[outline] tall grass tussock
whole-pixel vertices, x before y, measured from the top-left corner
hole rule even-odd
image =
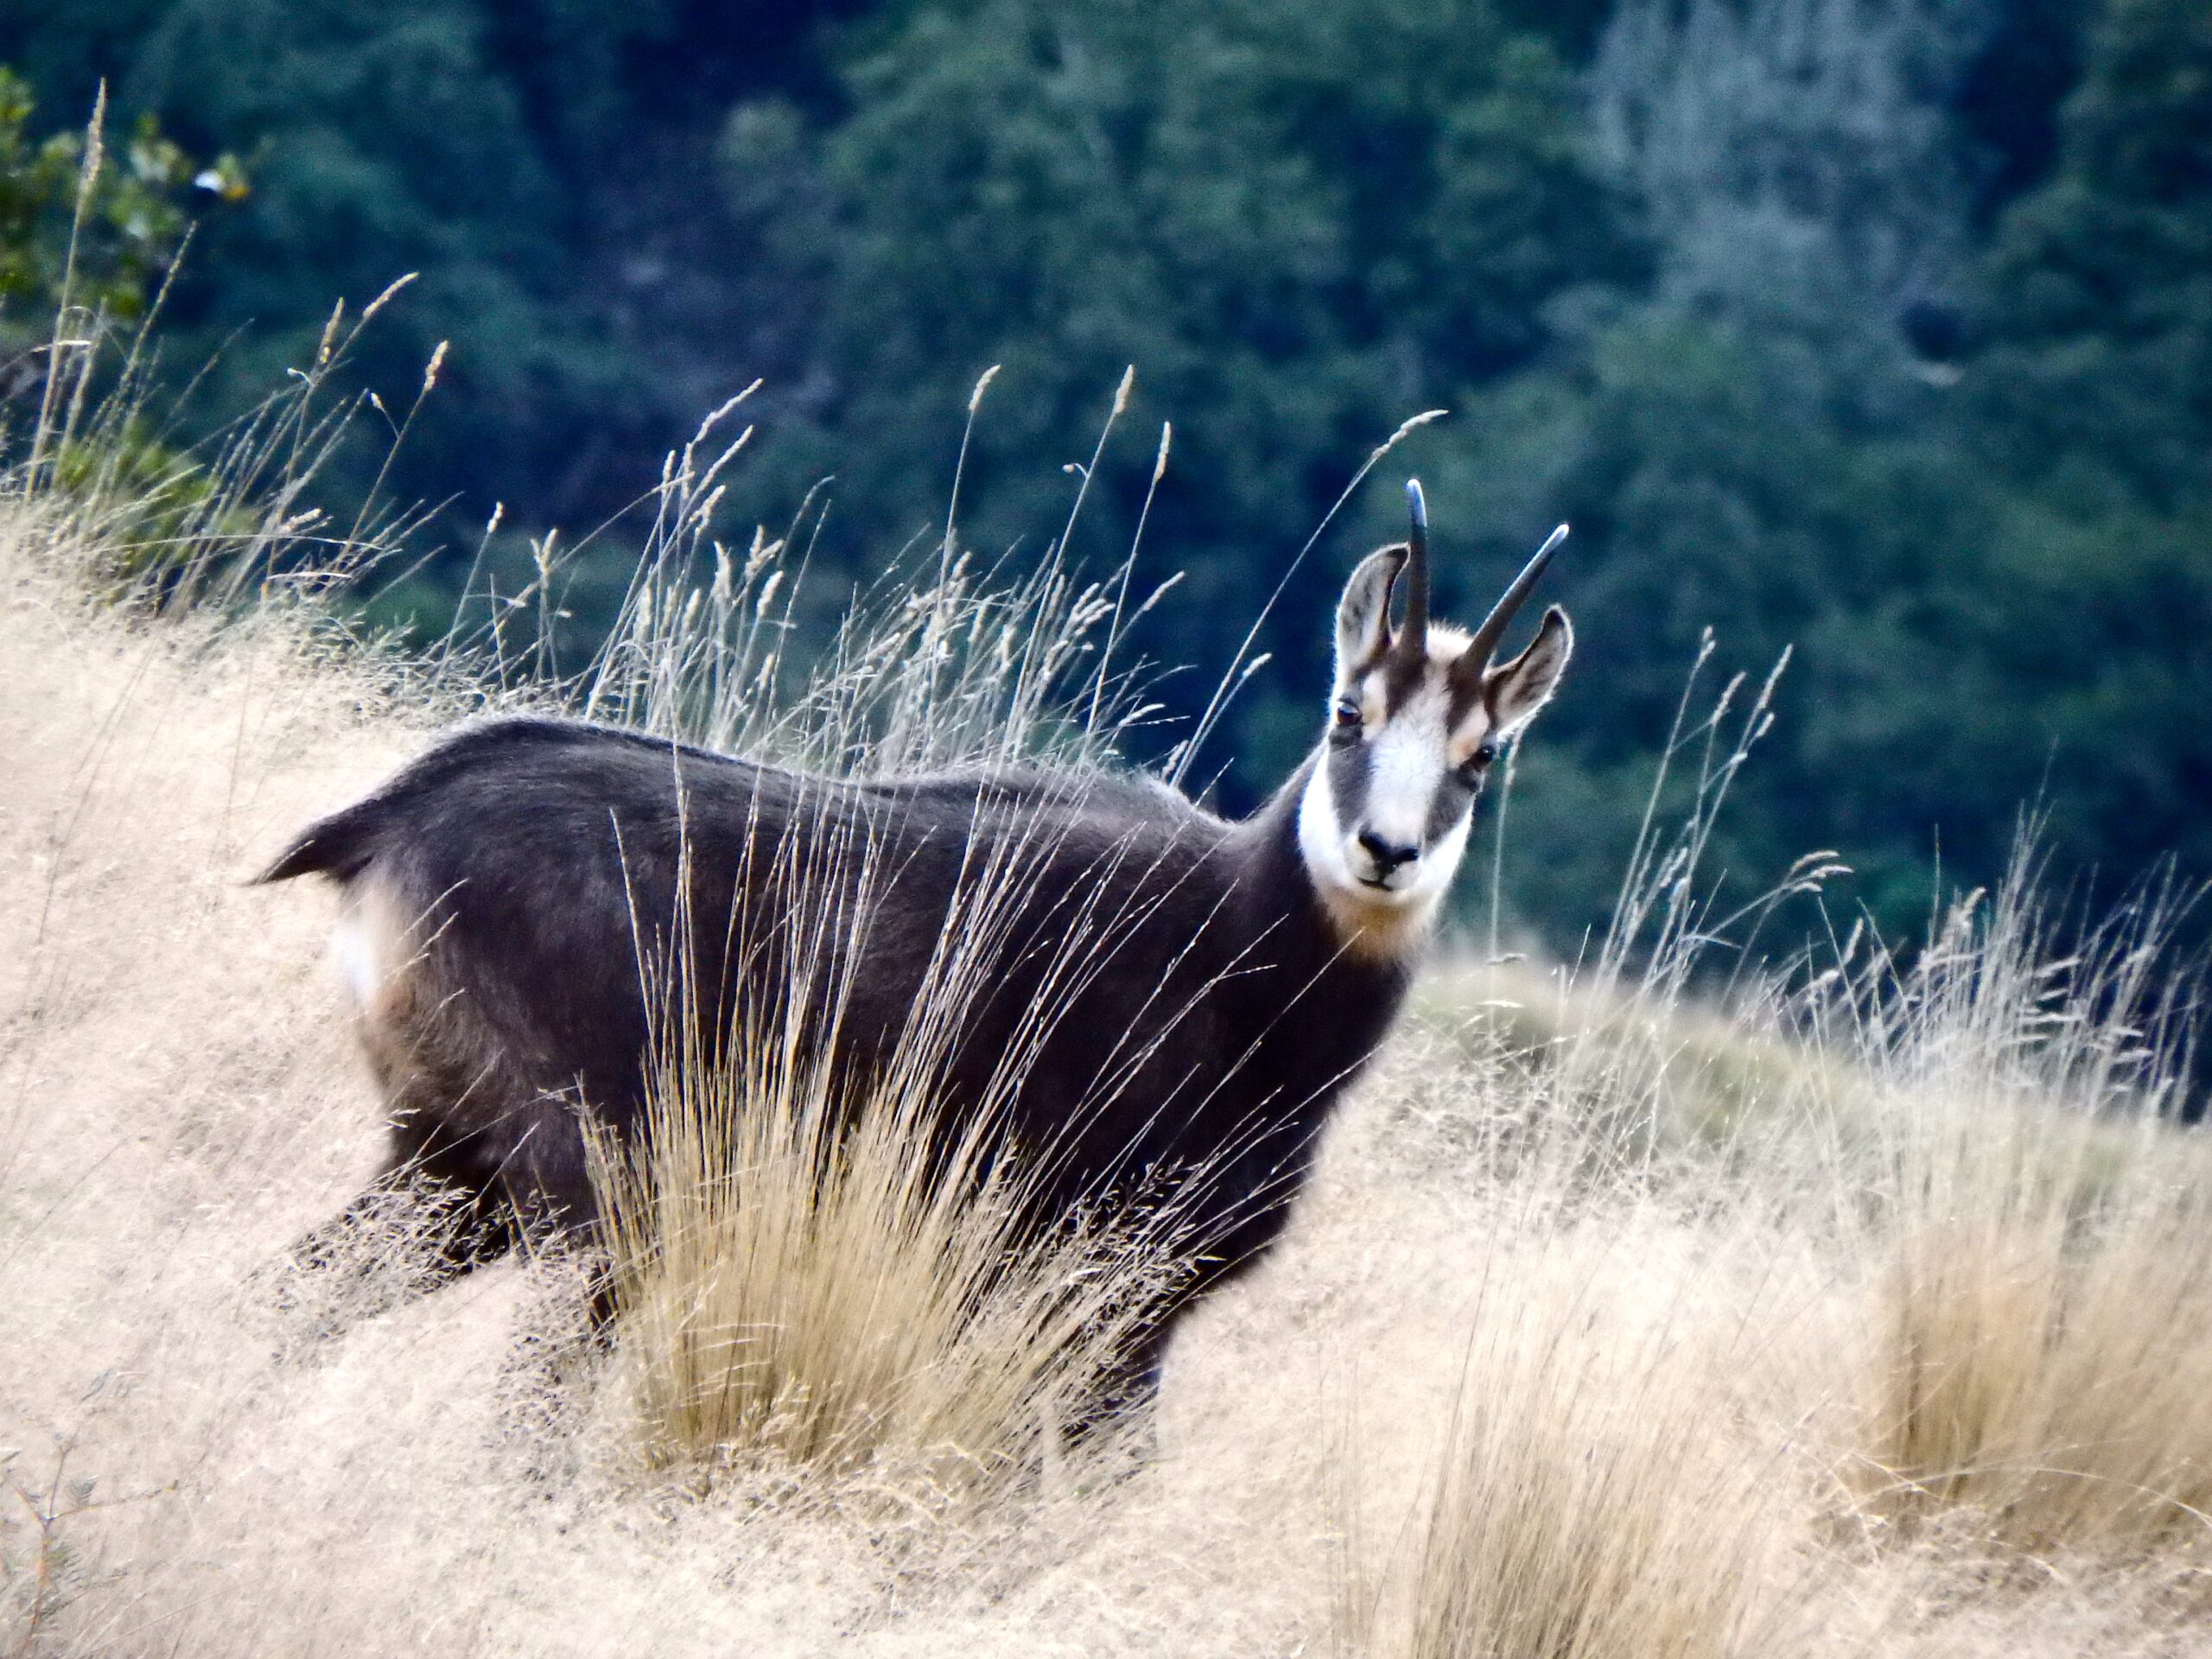
[[[595,1179],[608,1225],[610,1296],[651,1460],[703,1473],[734,1459],[912,1481],[908,1498],[1003,1484],[1058,1448],[1196,1245],[1172,1199],[1041,1220],[1056,1148],[1009,1145],[999,1122],[1061,1008],[1048,998],[996,1064],[982,1110],[944,1132],[936,1099],[967,1014],[985,996],[1014,897],[1035,880],[1048,849],[1042,830],[978,855],[891,1053],[856,1098],[825,1058],[827,1035],[849,1018],[851,965],[841,943],[891,872],[870,868],[868,849],[833,840],[765,874],[791,981],[746,1010],[737,1041],[719,1042],[684,974],[691,918],[677,916],[666,955],[640,954],[655,1029],[645,1135],[635,1148],[598,1140]],[[1147,714],[1113,671],[1108,632],[1150,601],[1128,604],[1129,561],[1103,582],[1078,582],[1055,552],[1027,576],[995,582],[946,538],[857,597],[817,664],[786,662],[798,530],[734,556],[708,536],[724,473],[747,435],[727,428],[742,397],[716,411],[664,472],[645,551],[615,631],[573,694],[586,715],[795,765],[820,778],[899,778],[992,761],[1049,759],[1078,792],[1109,756],[1117,729]],[[1116,919],[1076,906],[1052,981],[1072,991]]]
[[[639,1393],[646,1456],[707,1472],[719,1459],[909,1482],[910,1496],[964,1497],[1018,1479],[1073,1426],[1174,1271],[1176,1240],[1167,1229],[1101,1224],[1036,1236],[1028,1166],[995,1154],[988,1119],[978,1119],[930,1157],[916,1152],[938,1134],[927,1069],[905,1055],[857,1103],[841,1097],[826,1067],[771,1031],[736,1056],[715,1059],[690,1044],[657,1062],[644,1145],[634,1152],[601,1142],[597,1180],[605,1200],[620,1345]]]
[[[998,1055],[979,1110],[952,1119],[938,1103],[969,1009],[990,993],[1007,896],[1036,876],[1020,839],[979,861],[885,1061],[856,1087],[828,1058],[836,1028],[851,1018],[852,957],[838,943],[865,915],[876,873],[865,852],[834,843],[775,871],[764,887],[792,975],[779,994],[747,1006],[735,1032],[721,1034],[679,966],[695,960],[682,918],[667,962],[646,957],[653,1016],[644,1135],[632,1146],[601,1133],[591,1142],[619,1343],[639,1396],[646,1457],[705,1476],[732,1459],[907,1484],[907,1498],[973,1496],[1021,1478],[1087,1421],[1091,1402],[1111,1388],[1118,1359],[1147,1326],[1198,1240],[1173,1198],[1056,1217],[1051,1212],[1053,1147],[1016,1145],[1001,1128],[1007,1109],[1058,1013],[1049,996],[1026,1034]],[[1087,966],[1085,930],[1077,925],[1062,949],[1071,981]]]
[[[2212,1524],[2212,1164],[2200,1135],[2176,1133],[2169,1121],[2189,1082],[2189,984],[2165,976],[2171,895],[2152,893],[2086,936],[2055,938],[2024,880],[1983,904],[1967,900],[1876,1011],[1862,1011],[1857,1058],[1893,1096],[1876,1150],[1876,1236],[1860,1245],[1880,1268],[1872,1285],[1864,1464],[1853,1483],[1870,1512],[1895,1527],[1963,1510],[1994,1540],[2033,1558],[2082,1550],[2138,1557],[2199,1544]],[[1841,999],[1863,1007],[1867,993],[1850,987]]]
[[[1745,1655],[2190,1653],[2212,1600],[2212,1168],[2189,1107],[2195,983],[2168,944],[2177,893],[2062,926],[2025,853],[2009,887],[1948,909],[1911,949],[1868,940],[1828,857],[1781,876],[1782,899],[1729,915],[1707,899],[1711,830],[1770,711],[1753,685],[1687,714],[1670,751],[1690,810],[1678,834],[1656,809],[1611,932],[1577,963],[1447,952],[1377,1070],[1332,1132],[1284,1249],[1179,1334],[1147,1458],[1070,1444],[1071,1408],[1189,1248],[1167,1198],[1037,1230],[1023,1204],[1038,1161],[970,1136],[927,1137],[934,1047],[993,915],[987,871],[889,1078],[866,1101],[837,1100],[791,1033],[840,1006],[834,980],[802,978],[726,1052],[699,1044],[681,985],[641,961],[659,1000],[652,1131],[598,1155],[613,1224],[604,1264],[530,1256],[408,1302],[373,1273],[300,1274],[284,1253],[375,1161],[375,1104],[334,1013],[316,905],[238,881],[291,825],[373,782],[444,719],[493,706],[570,709],[841,775],[902,774],[982,757],[1046,756],[1085,777],[1149,711],[1109,646],[1145,601],[1128,565],[1083,580],[1066,531],[1034,575],[980,563],[947,531],[896,565],[818,657],[795,650],[805,529],[719,545],[715,493],[742,454],[741,402],[721,412],[659,482],[621,628],[588,665],[560,663],[558,548],[519,595],[478,589],[452,637],[424,652],[352,639],[324,595],[405,529],[404,515],[312,518],[314,441],[343,359],[341,324],[285,405],[192,468],[188,514],[134,509],[124,474],[54,467],[141,378],[70,348],[0,496],[0,1654],[961,1652],[1669,1659]],[[352,1241],[368,1270],[435,1217],[398,1209]],[[613,1343],[576,1339],[582,1277],[609,1273]],[[827,925],[825,873],[794,873],[791,926]]]

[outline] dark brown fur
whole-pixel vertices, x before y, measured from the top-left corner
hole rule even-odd
[[[823,986],[836,951],[845,995],[816,1029],[841,1077],[862,1081],[904,1033],[939,943],[953,927],[985,955],[941,1072],[944,1110],[972,1116],[1021,1051],[1002,1132],[1043,1158],[1045,1218],[1143,1185],[1176,1188],[1206,1257],[1130,1366],[1129,1391],[1148,1390],[1165,1333],[1193,1296],[1255,1260],[1278,1236],[1330,1108],[1367,1062],[1403,1000],[1408,965],[1345,952],[1299,857],[1294,821],[1311,762],[1249,821],[1224,823],[1160,785],[1125,777],[1008,770],[902,782],[838,784],[586,723],[501,719],[453,734],[366,799],[308,829],[261,879],[322,874],[339,883],[383,964],[362,1007],[363,1034],[391,1118],[390,1163],[375,1187],[307,1247],[311,1257],[396,1182],[435,1189],[461,1216],[439,1270],[458,1273],[512,1246],[519,1229],[589,1227],[595,1214],[581,1124],[586,1110],[634,1135],[644,1109],[650,975],[673,961],[724,1043],[801,985]]]

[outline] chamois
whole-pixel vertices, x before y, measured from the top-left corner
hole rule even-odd
[[[1205,1249],[1114,1386],[1118,1402],[1149,1397],[1168,1332],[1198,1295],[1253,1263],[1277,1239],[1331,1107],[1368,1062],[1402,1005],[1421,944],[1465,850],[1474,803],[1495,758],[1551,696],[1573,646],[1568,619],[1554,606],[1519,656],[1494,664],[1494,652],[1566,532],[1555,531],[1472,635],[1429,620],[1428,529],[1418,482],[1409,481],[1410,537],[1367,556],[1342,592],[1327,727],[1312,754],[1250,818],[1226,822],[1157,780],[1094,770],[997,767],[912,779],[836,781],[587,722],[503,717],[459,729],[364,799],[306,829],[258,879],[326,874],[341,889],[340,953],[390,1123],[390,1161],[374,1185],[301,1248],[310,1263],[403,1186],[436,1198],[451,1221],[416,1281],[436,1282],[501,1254],[536,1227],[589,1229],[596,1220],[583,1117],[632,1137],[644,1122],[656,1008],[645,961],[679,971],[728,1053],[753,1008],[794,986],[842,986],[838,1011],[811,1027],[832,1076],[858,1090],[931,1001],[943,943],[977,902],[993,912],[933,1089],[947,1122],[992,1111],[1009,1147],[1050,1149],[1037,1205],[1045,1223],[1142,1181],[1175,1192]],[[810,884],[822,925],[792,926],[795,893]],[[1400,577],[1407,579],[1402,623],[1390,615]]]

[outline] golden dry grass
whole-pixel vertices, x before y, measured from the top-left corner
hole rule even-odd
[[[1051,813],[976,851],[903,1024],[856,1100],[812,1040],[850,1020],[850,965],[842,944],[885,876],[866,837],[825,837],[751,875],[749,939],[771,934],[789,947],[791,982],[747,997],[734,1041],[709,1039],[684,974],[689,949],[641,964],[655,1028],[640,1144],[594,1144],[617,1332],[646,1459],[706,1482],[733,1469],[785,1469],[820,1498],[868,1485],[925,1509],[1006,1490],[1062,1447],[1150,1317],[1192,1245],[1173,1198],[1040,1234],[1033,1225],[1053,1149],[1009,1149],[994,1131],[1069,996],[1095,971],[1099,942],[1129,920],[1087,899],[1065,916],[1040,1001],[993,1060],[979,1113],[941,1134],[938,1094],[976,998],[988,996],[1016,906],[1047,868]],[[818,776],[881,778],[1049,754],[1079,792],[1135,709],[1111,668],[1110,632],[1124,613],[1129,567],[1086,586],[1052,557],[1025,580],[992,583],[946,543],[934,561],[893,568],[854,602],[822,660],[801,673],[780,657],[791,604],[785,543],[757,533],[741,561],[708,537],[721,473],[742,443],[725,426],[741,397],[711,416],[666,469],[649,544],[613,636],[575,700],[582,709],[715,747],[785,759]],[[1093,1423],[1081,1475],[1096,1478],[1121,1426]]]
[[[2202,1335],[2212,1318],[2212,1245],[2202,1192],[2171,1207],[2154,1201],[2094,1222],[2076,1237],[2056,1217],[2008,1215],[1925,1224],[1896,1243],[1894,1266],[1876,1293],[1878,1324],[1872,1356],[1870,1432],[1858,1483],[1870,1510],[1893,1521],[1920,1521],[1943,1509],[1972,1510],[1995,1539],[2037,1556],[2097,1546],[2136,1557],[2171,1549],[2199,1553],[2212,1521],[2212,1358]]]
[[[893,1482],[852,1503],[785,1467],[699,1489],[643,1457],[623,1360],[538,1363],[573,1328],[574,1280],[562,1262],[514,1262],[318,1343],[270,1290],[284,1244],[353,1192],[377,1157],[375,1114],[322,959],[327,899],[240,880],[299,822],[373,782],[440,717],[359,654],[318,652],[281,613],[221,635],[101,612],[0,524],[0,1650],[64,1654],[818,1653],[1574,1655],[2175,1653],[2200,1651],[2204,1368],[2201,1154],[2174,1131],[2087,1129],[2050,1108],[2141,1086],[2141,1070],[2023,1061],[2014,991],[1940,1001],[1874,1042],[1862,1006],[1698,1017],[1656,1074],[1619,1059],[1535,1065],[1445,999],[1402,1033],[1337,1127],[1283,1251],[1194,1318],[1169,1360],[1157,1462],[1103,1490],[1052,1478],[953,1510],[913,1505]],[[1732,1065],[1727,1135],[1636,1106],[1692,1101],[1700,1071]],[[1643,1006],[1651,1033],[1682,1015]]]
[[[720,1465],[782,1467],[830,1492],[861,1481],[918,1503],[1001,1493],[1054,1453],[1175,1274],[1178,1249],[1171,1205],[1132,1225],[1103,1222],[1034,1236],[1027,1224],[1041,1165],[1001,1156],[988,1114],[941,1134],[931,1088],[966,999],[981,992],[965,935],[989,931],[987,900],[957,918],[911,1028],[863,1096],[850,1100],[804,1029],[842,1005],[834,973],[804,976],[779,1003],[753,1011],[735,1055],[705,1054],[696,1021],[664,1015],[649,1078],[644,1143],[632,1148],[595,1140],[594,1176],[607,1219],[617,1333],[648,1459],[709,1478]],[[798,872],[784,896],[794,928],[836,925],[827,871]],[[1000,1060],[1000,1090],[1018,1087],[1026,1057],[1016,1044]]]
[[[1641,1255],[1678,1256],[1683,1242],[1656,1218],[1611,1216],[1600,1228],[1567,1225],[1544,1248],[1507,1238],[1483,1269],[1457,1389],[1404,1535],[1384,1543],[1362,1521],[1346,1529],[1370,1579],[1356,1586],[1344,1644],[1353,1650],[1427,1659],[1471,1654],[1567,1659],[1713,1659],[1773,1650],[1797,1601],[1789,1586],[1793,1467],[1746,1424],[1736,1381],[1718,1368],[1748,1345],[1712,1294],[1733,1264],[1671,1262],[1656,1274]]]
[[[1881,1525],[1909,1531],[1942,1518],[2037,1560],[2087,1554],[2109,1560],[2203,1559],[2212,1522],[2212,1153],[2201,1133],[2177,1134],[2148,1109],[2172,1083],[2135,1036],[2149,1021],[2125,991],[2096,985],[2083,998],[2101,1007],[2080,1032],[2017,1050],[2022,1011],[1992,1008],[1985,988],[1931,1018],[1957,1052],[1936,1076],[1895,1045],[1865,1056],[1892,1114],[1874,1135],[1866,1215],[1850,1225],[1853,1249],[1868,1263],[1859,1452],[1846,1481]],[[2018,917],[1999,915],[1974,946],[1976,978],[2031,977]],[[2110,1044],[2139,1051],[2116,1068],[2101,1050]],[[2039,1014],[2050,1001],[2038,987],[2028,1006]]]

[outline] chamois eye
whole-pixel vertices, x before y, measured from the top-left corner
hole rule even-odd
[[[1333,712],[1333,728],[1338,732],[1348,733],[1357,729],[1363,725],[1363,715],[1358,704],[1349,697],[1337,702]]]
[[[1485,741],[1475,748],[1460,768],[1462,775],[1470,785],[1478,784],[1497,757],[1497,745],[1492,741]]]

